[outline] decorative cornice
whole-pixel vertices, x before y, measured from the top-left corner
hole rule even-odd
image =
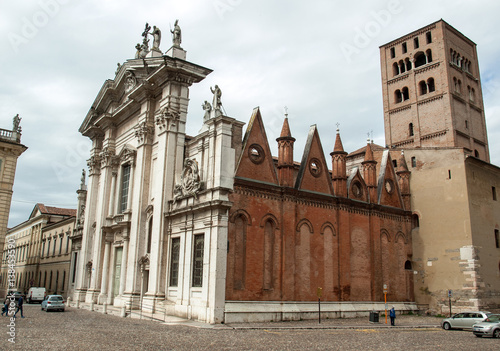
[[[406,110],[411,109],[411,104],[401,107],[393,109],[388,111],[390,113],[388,114],[393,114],[401,112]]]

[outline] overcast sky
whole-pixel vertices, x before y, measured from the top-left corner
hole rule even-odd
[[[477,44],[492,164],[500,165],[500,69],[498,63],[500,52],[498,24],[500,2],[451,0],[388,1],[382,0],[335,1],[195,0],[160,1],[100,0],[69,0],[3,1],[0,16],[0,36],[2,51],[0,58],[0,128],[11,129],[13,116],[19,114],[22,119],[22,143],[29,148],[18,160],[9,225],[14,226],[26,220],[37,202],[60,207],[76,208],[76,194],[82,169],[86,167],[91,142],[77,132],[104,81],[113,78],[118,63],[133,58],[146,22],[163,30],[161,48],[164,52],[172,45],[169,30],[177,18],[182,29],[182,46],[187,52],[187,60],[214,70],[204,81],[191,87],[187,133],[193,135],[200,129],[203,115],[202,102],[211,99],[210,86],[221,86],[223,105],[229,116],[248,123],[253,107],[260,106],[272,151],[276,155],[276,139],[279,135],[283,119],[284,105],[288,107],[290,130],[296,139],[294,159],[300,161],[310,124],[317,124],[327,160],[334,146],[336,123],[340,123],[341,134],[345,150],[349,152],[364,146],[369,132],[376,144],[385,145],[379,50],[379,46],[442,18]]]

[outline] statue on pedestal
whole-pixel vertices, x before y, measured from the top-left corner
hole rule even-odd
[[[161,52],[160,48],[159,48],[161,40],[161,32],[159,28],[155,26],[153,26],[153,30],[152,33],[148,33],[153,36],[153,43],[152,50],[159,51]]]
[[[20,129],[20,125],[21,117],[20,119],[19,114],[15,114],[17,115],[13,118],[13,132],[19,132],[21,128]]]
[[[203,120],[205,123],[209,118],[210,120],[210,114],[212,110],[212,108],[211,104],[207,101],[206,100],[202,106],[202,107],[205,112]]]
[[[176,20],[174,25],[174,29],[172,30],[171,30],[173,41],[173,46],[179,48],[182,40],[181,29],[177,22],[180,20]]]
[[[222,105],[221,100],[222,93],[220,88],[218,86],[216,84],[213,90],[211,86],[210,89],[213,94],[214,94],[213,99],[213,103],[212,105],[216,115],[218,110],[221,114],[222,113],[221,109]]]

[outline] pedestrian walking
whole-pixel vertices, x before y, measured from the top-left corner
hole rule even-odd
[[[395,319],[396,317],[395,308],[393,305],[391,309],[390,308],[390,312],[389,314],[391,322],[391,326],[395,326]]]
[[[23,298],[24,297],[20,296],[17,302],[17,307],[16,311],[14,315],[15,318],[20,310],[21,314],[21,318],[24,318],[23,311]]]
[[[2,317],[4,314],[4,312],[7,317],[8,315],[8,306],[10,302],[10,300],[7,296],[4,302],[4,304],[2,308]]]

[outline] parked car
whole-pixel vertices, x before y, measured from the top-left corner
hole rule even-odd
[[[442,320],[441,324],[442,328],[446,330],[455,329],[471,329],[474,324],[481,322],[489,316],[492,312],[478,311],[472,311],[470,312],[466,312],[458,313],[449,318]]]
[[[50,310],[58,310],[64,312],[65,308],[64,302],[65,304],[64,298],[60,295],[49,295],[42,301],[41,306],[41,310],[45,310],[47,312]]]
[[[26,297],[27,303],[38,302],[42,303],[41,302],[45,299],[46,293],[46,288],[44,287],[34,287],[30,288]]]
[[[491,314],[483,321],[479,323],[473,325],[473,334],[477,337],[487,336],[489,337],[500,338],[500,314]]]

